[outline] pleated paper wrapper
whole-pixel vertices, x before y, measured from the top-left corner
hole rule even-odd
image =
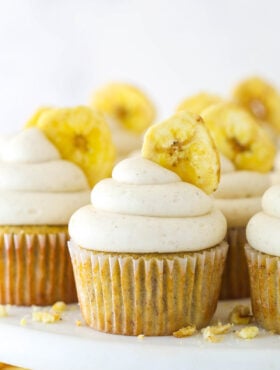
[[[228,230],[226,239],[228,243],[229,247],[223,275],[222,280],[220,299],[235,299],[249,297],[250,295],[250,287],[248,269],[245,254],[244,247],[246,243],[246,227],[239,227],[237,228],[229,228]]]
[[[252,308],[255,319],[262,327],[280,334],[280,257],[270,255],[257,251],[247,244],[245,250],[248,263],[250,279]]]
[[[206,326],[211,319],[215,311],[220,291],[221,278],[227,251],[227,244],[224,242],[217,246],[204,251],[192,253],[160,254],[123,254],[98,252],[84,249],[70,242],[69,247],[73,264],[79,300],[84,319],[88,325],[97,330],[110,333],[128,335],[136,335],[143,334],[147,336],[164,335],[169,335],[180,328],[189,325],[194,325],[198,328]]]
[[[0,304],[29,305],[50,305],[58,301],[63,301],[66,303],[76,302],[77,298],[75,285],[71,262],[67,245],[68,235],[66,232],[60,232],[48,234],[28,234],[23,231],[17,234],[15,233],[0,233]]]

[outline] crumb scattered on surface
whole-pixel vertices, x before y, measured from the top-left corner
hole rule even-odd
[[[4,317],[8,316],[8,312],[9,306],[4,305],[0,305],[0,317]]]
[[[20,325],[22,326],[26,326],[27,325],[27,321],[26,317],[23,317],[20,321]]]
[[[51,308],[51,310],[58,313],[62,313],[62,312],[66,311],[67,307],[67,306],[63,301],[59,301],[55,303]]]
[[[54,323],[60,320],[61,319],[61,315],[59,313],[53,312],[40,311],[36,311],[32,313],[32,320],[38,322],[47,323],[45,324]]]
[[[141,334],[136,337],[139,339],[144,339],[144,334]]]
[[[75,323],[76,326],[82,326],[82,322],[80,320],[76,320]]]
[[[221,341],[223,337],[220,335],[228,333],[230,329],[232,326],[233,325],[229,323],[224,325],[220,324],[222,323],[217,323],[219,324],[214,326],[209,326],[201,330],[204,339],[212,343],[216,343]],[[221,337],[216,337],[219,336]]]
[[[236,325],[247,325],[252,321],[252,317],[249,306],[241,305],[236,305],[229,315],[229,322]]]
[[[192,336],[196,331],[196,327],[194,326],[187,326],[182,328],[177,331],[173,332],[173,336],[177,338],[182,338]]]
[[[239,338],[244,339],[252,339],[256,337],[259,333],[259,331],[258,327],[254,326],[247,326],[238,331],[236,331],[236,334]]]

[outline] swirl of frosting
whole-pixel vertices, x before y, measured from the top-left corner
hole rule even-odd
[[[262,252],[272,255],[276,256],[280,256],[280,185],[274,185],[267,190],[264,194],[262,200],[262,211],[253,216],[250,220],[247,226],[246,232],[248,241],[251,246],[256,249]]]
[[[268,174],[264,174],[252,171],[236,170],[230,160],[221,155],[222,173],[220,183],[218,188],[214,194],[215,202],[216,206],[223,212],[227,219],[228,225],[230,227],[241,227],[245,226],[250,218],[261,209],[261,197],[266,190],[270,185],[270,177]]]
[[[136,157],[123,160],[113,169],[112,179],[101,180],[92,190],[91,197],[92,204],[80,209],[71,217],[69,225],[69,233],[74,242],[83,247],[89,249],[114,252],[141,253],[150,253],[159,252],[164,253],[202,250],[216,245],[222,241],[226,232],[226,221],[221,212],[213,207],[213,201],[200,189],[190,184],[184,182],[174,173],[146,159]]]
[[[71,215],[75,210],[89,202],[90,194],[88,182],[82,170],[73,163],[61,159],[59,152],[53,144],[45,137],[43,133],[36,128],[31,128],[22,131],[18,134],[8,139],[6,143],[2,146],[0,155],[1,159],[0,166],[0,200],[1,204],[0,213],[0,225],[62,225],[67,224]]]

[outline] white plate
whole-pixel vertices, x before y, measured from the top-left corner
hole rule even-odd
[[[129,337],[105,334],[93,330],[85,326],[77,326],[75,322],[82,319],[77,305],[70,305],[68,310],[64,313],[62,321],[52,324],[35,323],[31,321],[32,308],[11,307],[8,317],[0,318],[0,360],[5,362],[35,370],[121,370],[151,370],[221,369],[225,370],[238,369],[251,369],[255,370],[280,369],[280,336],[260,330],[260,336],[252,340],[241,340],[233,333],[225,335],[220,343],[207,343],[200,334],[188,338],[180,339],[172,337],[145,337],[141,339],[134,337]],[[214,321],[220,320],[226,322],[230,310],[240,301],[220,302],[215,316]],[[27,314],[27,326],[21,326],[19,320]],[[242,304],[249,304],[245,299]]]

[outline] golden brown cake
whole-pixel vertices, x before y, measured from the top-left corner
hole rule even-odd
[[[69,244],[80,305],[86,323],[95,329],[110,333],[128,335],[169,335],[181,328],[190,325],[200,328],[206,325],[211,319],[216,308],[220,287],[222,273],[228,245],[223,240],[226,233],[226,221],[221,212],[213,207],[212,199],[206,193],[212,191],[218,185],[219,158],[207,130],[198,116],[180,112],[168,120],[149,129],[146,134],[142,151],[143,155],[156,160],[139,157],[126,159],[118,163],[113,170],[112,179],[105,179],[96,185],[91,194],[91,204],[76,211],[70,219],[69,228],[71,239]],[[181,148],[178,159],[176,148],[169,150],[170,143],[176,142]],[[210,172],[204,161],[204,154],[212,164]],[[175,157],[177,161],[173,171],[168,169],[171,162],[175,163]],[[180,144],[182,138],[186,143]],[[205,192],[198,187],[197,182]],[[156,155],[162,153],[162,157]]]

